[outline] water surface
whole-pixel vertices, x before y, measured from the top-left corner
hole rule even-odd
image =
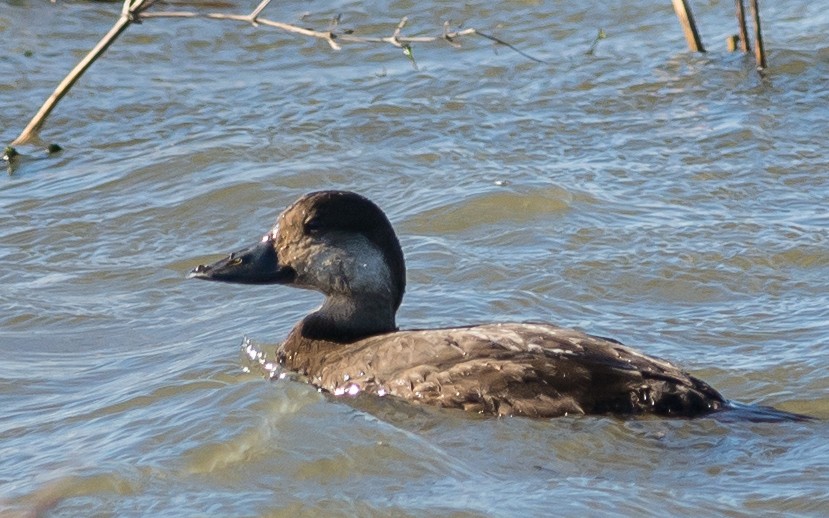
[[[506,2],[461,7],[455,2],[280,2],[266,11],[275,19],[323,28],[340,12],[343,26],[369,35],[390,34],[402,16],[409,15],[408,34],[439,34],[445,19],[494,33],[547,63],[533,62],[483,39],[414,47],[417,69],[392,46],[348,45],[344,50],[262,28],[206,20],[153,20],[129,29],[59,105],[40,136],[66,149],[49,159],[29,158],[0,184],[0,510],[51,516],[586,515],[749,515],[829,513],[829,289],[829,156],[825,142],[829,129],[829,17],[818,3],[801,1],[762,5],[770,68],[761,78],[749,57],[723,52],[725,36],[735,31],[731,2],[695,2],[694,8],[709,54],[688,54],[669,3],[633,2]],[[383,207],[400,233],[409,268],[409,290],[397,319],[402,327],[444,326],[498,320],[545,320],[616,338],[648,353],[674,360],[739,402],[765,404],[822,418],[814,423],[755,423],[726,421],[589,418],[495,420],[375,400],[336,401],[295,380],[269,380],[243,350],[244,336],[267,352],[321,297],[296,290],[186,282],[185,271],[260,237],[285,205],[309,190],[356,189]],[[0,136],[10,143],[64,75],[114,23],[119,3],[0,0]],[[600,27],[608,34],[591,56],[586,53]],[[253,4],[234,0],[226,11],[243,12]]]

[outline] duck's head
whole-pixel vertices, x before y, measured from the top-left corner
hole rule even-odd
[[[405,265],[402,251],[391,224],[381,209],[363,196],[348,191],[321,191],[304,195],[279,215],[276,225],[255,244],[210,265],[199,265],[188,273],[187,278],[247,284],[282,284],[320,291],[327,297],[322,307],[303,321],[305,334],[317,338],[347,340],[395,330],[395,312],[401,303],[405,288]]]

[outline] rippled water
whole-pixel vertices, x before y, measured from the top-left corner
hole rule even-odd
[[[439,33],[445,18],[494,33],[548,63],[537,64],[486,40],[464,40],[464,46],[415,45],[416,68],[394,48],[350,44],[342,51],[263,28],[200,20],[153,20],[129,29],[59,105],[40,136],[66,150],[47,159],[31,148],[15,173],[0,180],[0,513],[64,516],[527,515],[829,513],[829,174],[829,42],[829,17],[819,2],[763,3],[770,69],[760,78],[748,57],[721,50],[734,25],[730,2],[693,2],[709,54],[688,54],[669,2],[625,2],[494,2],[484,7],[454,2],[280,2],[267,10],[271,18],[292,21],[322,29],[339,12],[344,26],[368,34],[390,34],[400,17],[409,15],[408,34]],[[281,209],[303,192],[328,188],[356,189],[382,205],[399,231],[409,266],[409,290],[398,318],[404,328],[499,320],[546,320],[606,335],[681,364],[734,399],[818,416],[813,424],[610,418],[490,419],[372,399],[333,400],[294,380],[268,380],[241,348],[245,335],[267,352],[320,297],[287,289],[184,282],[186,270],[261,236]],[[119,3],[0,0],[0,133],[5,143],[13,140],[57,83],[114,22]],[[601,27],[607,34],[592,56],[585,53]],[[254,3],[233,0],[227,10],[241,13]]]

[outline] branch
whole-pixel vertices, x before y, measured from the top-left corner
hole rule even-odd
[[[189,11],[167,11],[147,13],[142,13],[137,19],[164,18],[200,18],[230,20],[248,23],[254,26],[263,25],[282,30],[291,33],[323,40],[334,50],[342,50],[338,42],[359,43],[387,43],[398,48],[404,48],[407,44],[416,43],[432,43],[442,41],[446,41],[454,46],[458,46],[453,40],[464,36],[477,35],[507,47],[526,58],[539,63],[545,63],[540,59],[536,58],[520,50],[502,39],[483,33],[473,28],[455,31],[448,31],[448,21],[444,25],[444,32],[438,36],[402,36],[401,32],[408,20],[404,15],[391,36],[385,37],[367,37],[355,35],[349,32],[323,31],[318,31],[286,23],[258,17],[261,12],[271,0],[264,0],[251,15],[239,15],[220,13],[201,13]]]
[[[454,46],[459,46],[454,40],[464,36],[477,35],[507,47],[525,57],[537,62],[544,62],[533,57],[501,39],[480,32],[473,28],[450,32],[446,22],[442,34],[438,36],[407,37],[402,35],[402,31],[407,21],[407,16],[401,19],[391,36],[385,37],[367,37],[357,36],[348,31],[336,32],[336,24],[329,31],[318,31],[260,17],[265,8],[270,4],[271,0],[262,0],[251,13],[244,15],[220,13],[202,13],[186,11],[174,11],[146,12],[149,8],[155,4],[157,0],[124,0],[119,19],[111,29],[85,57],[74,68],[57,87],[23,131],[11,144],[7,150],[6,159],[16,153],[13,146],[29,142],[35,138],[49,115],[59,102],[86,71],[126,29],[129,25],[155,18],[198,18],[235,21],[249,24],[255,27],[262,25],[278,29],[290,33],[323,40],[334,50],[341,50],[340,42],[359,43],[385,43],[404,50],[411,60],[411,44],[445,41]]]
[[[762,34],[761,27],[759,8],[757,0],[750,0],[749,2],[754,28],[754,51],[758,70],[764,70],[767,66]]]
[[[683,29],[684,34],[689,48],[692,52],[699,52],[704,53],[705,51],[700,38],[691,9],[686,0],[673,0],[673,5],[677,16]]]
[[[48,116],[58,103],[83,74],[106,50],[117,38],[135,19],[145,9],[151,6],[156,0],[124,0],[121,15],[112,28],[84,58],[73,69],[56,88],[37,113],[18,137],[12,142],[11,147],[31,141],[41,128]]]

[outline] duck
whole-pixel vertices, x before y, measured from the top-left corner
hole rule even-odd
[[[363,394],[397,398],[415,403],[496,416],[521,416],[537,418],[584,415],[699,417],[723,410],[730,404],[715,388],[668,361],[642,353],[615,340],[541,322],[488,323],[447,328],[400,330],[395,321],[407,285],[403,250],[387,215],[371,200],[351,191],[325,190],[305,194],[279,214],[276,225],[256,243],[209,265],[199,264],[186,275],[190,279],[257,285],[276,284],[317,291],[325,295],[322,305],[297,323],[278,347],[276,357],[283,369],[295,373],[322,391],[337,396]]]

